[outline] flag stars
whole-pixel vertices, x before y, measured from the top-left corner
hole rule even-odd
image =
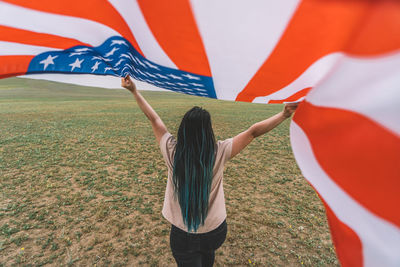
[[[91,50],[91,48],[85,47],[83,48],[78,48],[73,51],[78,52],[86,52],[90,50]]]
[[[85,59],[79,60],[79,58],[76,58],[75,62],[74,62],[68,65],[72,67],[71,70],[71,72],[74,71],[75,68],[81,68],[81,65],[84,60]]]
[[[191,80],[200,80],[200,78],[189,74],[185,74],[181,75]]]
[[[113,47],[112,50],[105,54],[105,58],[106,57],[112,56],[118,49],[119,51],[119,48]]]
[[[125,41],[121,40],[113,40],[112,39],[111,44],[110,46],[117,45],[124,45],[128,46],[128,45]]]
[[[204,85],[203,84],[193,83],[189,83],[194,86],[199,86],[204,87]]]
[[[125,59],[120,59],[115,65],[115,67],[118,67],[124,60]]]
[[[100,61],[96,61],[94,65],[91,67],[92,71],[92,73],[96,71],[98,68],[98,66],[102,63]]]
[[[49,55],[45,60],[39,61],[41,62],[39,63],[44,65],[44,69],[45,71],[48,66],[49,65],[53,64],[54,66],[54,59],[58,57],[59,56],[53,56]]]
[[[76,56],[77,55],[81,55],[85,53],[83,52],[71,52],[73,53],[69,54],[69,57]]]
[[[159,70],[159,68],[157,66],[150,63],[146,61],[145,60],[145,64],[149,66],[151,68]]]
[[[168,76],[174,79],[177,79],[182,80],[182,78],[173,74],[168,74]]]

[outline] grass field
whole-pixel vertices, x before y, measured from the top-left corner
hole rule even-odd
[[[149,124],[127,91],[83,87],[43,81],[13,78],[0,81],[0,266],[175,266],[169,247],[169,234],[170,226],[161,213],[167,174],[165,165]],[[216,266],[338,266],[322,204],[316,194],[301,175],[292,154],[289,139],[289,120],[266,135],[257,139],[227,164],[224,177],[224,185],[228,219],[228,236],[223,246],[217,251]],[[171,133],[175,134],[182,115],[194,104],[210,110],[217,139],[224,139],[234,136],[254,123],[278,112],[283,106],[227,102],[166,92],[142,92],[163,119]]]

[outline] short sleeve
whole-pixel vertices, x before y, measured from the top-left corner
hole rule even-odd
[[[160,146],[161,152],[166,163],[168,167],[168,168],[172,169],[173,167],[173,156],[176,144],[176,141],[174,137],[168,132],[162,136],[162,137],[160,141]]]
[[[224,164],[231,158],[231,154],[232,148],[233,138],[230,138],[222,141],[218,141],[217,144],[217,160],[218,158],[220,159],[219,161]]]

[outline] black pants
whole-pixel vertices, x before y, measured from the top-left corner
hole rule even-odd
[[[213,266],[215,255],[215,250],[219,248],[225,241],[227,232],[227,225],[225,220],[219,227],[207,233],[195,234],[186,232],[172,225],[170,236],[170,244],[173,255],[179,267],[184,267],[188,266],[192,267]]]

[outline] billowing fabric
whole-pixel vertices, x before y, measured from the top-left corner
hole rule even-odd
[[[400,213],[398,207],[400,200],[400,15],[400,0],[328,0],[243,1],[235,0],[174,0],[166,1],[144,0],[57,0],[2,0],[0,4],[0,78],[24,74],[50,72],[124,76],[129,74],[137,79],[177,92],[220,99],[264,103],[278,103],[305,99],[298,109],[291,126],[291,137],[294,153],[300,168],[325,203],[338,258],[343,266],[400,266]]]

